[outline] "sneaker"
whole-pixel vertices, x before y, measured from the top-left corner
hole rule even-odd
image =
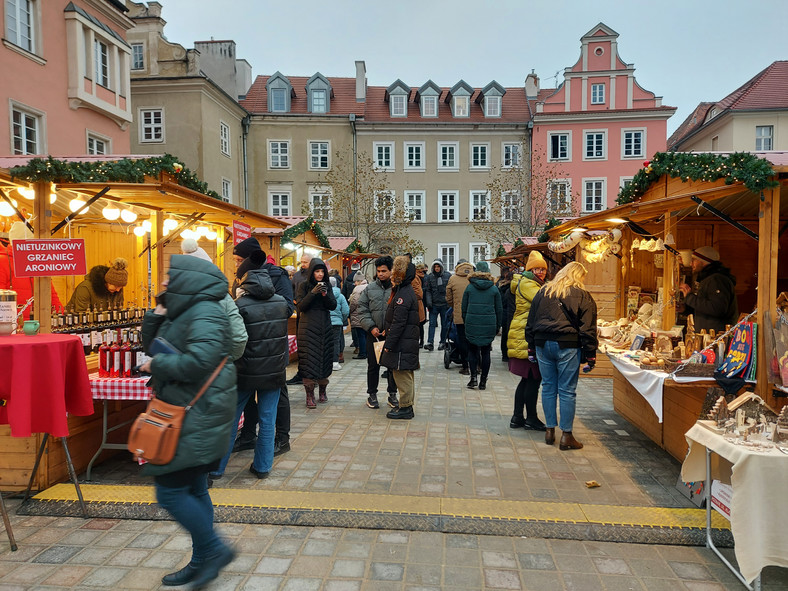
[[[414,414],[412,406],[407,407],[402,407],[394,409],[390,411],[386,414],[387,418],[392,419],[402,419],[409,420],[414,418]]]
[[[291,385],[302,385],[303,383],[302,377],[301,377],[299,373],[296,373],[292,378],[286,381],[286,384]]]
[[[334,362],[332,367],[333,371],[338,371],[342,369],[342,367],[339,362]]]
[[[369,408],[374,409],[379,409],[379,404],[376,395],[372,394],[373,395],[369,395],[366,403]]]
[[[424,346],[424,348],[425,350],[432,351],[434,350],[434,347],[432,343],[429,343]]]
[[[274,451],[273,455],[276,456],[283,454],[291,450],[289,439],[285,441],[275,441],[274,447]]]
[[[384,370],[381,376],[384,379],[388,379],[389,375],[389,370]]]
[[[444,343],[439,343],[438,350],[438,351],[442,351],[446,348],[446,344]]]
[[[394,392],[393,393],[389,393],[387,402],[390,407],[393,408],[398,408],[399,406],[399,402],[397,398],[397,394],[398,393]]]
[[[253,474],[259,479],[264,479],[268,478],[269,474],[269,472],[262,472],[257,470],[252,466],[250,466],[249,471]]]

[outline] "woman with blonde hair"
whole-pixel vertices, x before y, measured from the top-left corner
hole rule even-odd
[[[537,359],[542,379],[542,402],[546,425],[545,442],[551,446],[555,440],[555,428],[558,424],[556,409],[557,403],[560,410],[560,424],[562,435],[559,446],[561,450],[580,449],[584,446],[573,437],[572,431],[575,412],[576,392],[580,362],[585,361],[590,369],[594,367],[597,344],[596,328],[597,318],[596,304],[592,297],[584,288],[584,279],[588,270],[579,262],[571,262],[558,272],[553,281],[541,288],[532,301],[525,330],[526,341],[529,345],[529,360]]]

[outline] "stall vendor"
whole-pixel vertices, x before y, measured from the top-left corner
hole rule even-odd
[[[696,292],[692,294],[692,288],[686,283],[681,285],[680,289],[685,297],[684,301],[687,313],[693,313],[695,330],[714,330],[718,332],[724,331],[726,326],[736,324],[738,317],[738,309],[735,291],[736,279],[727,267],[722,266],[719,253],[713,247],[704,246],[693,250],[692,255],[692,270],[695,275],[698,286]]]
[[[128,282],[127,261],[122,258],[116,258],[110,267],[99,265],[93,267],[77,287],[68,303],[67,308],[74,312],[78,312],[95,309],[110,310],[108,309],[122,308],[124,303],[123,288]]]

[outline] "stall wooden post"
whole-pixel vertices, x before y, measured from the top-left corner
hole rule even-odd
[[[150,286],[154,295],[161,290],[161,282],[164,278],[165,274],[164,265],[164,249],[161,245],[160,247],[150,249],[150,273],[151,279]],[[164,214],[160,211],[155,211],[152,216],[151,230],[150,235],[150,244],[153,245],[163,238],[163,226]],[[156,305],[152,300],[151,305]]]
[[[46,239],[50,238],[51,219],[52,213],[50,206],[50,194],[51,190],[49,182],[35,182],[34,217],[33,221],[34,239]],[[51,332],[51,277],[35,277],[33,281],[33,289],[34,301],[31,308],[35,319],[40,322],[40,332],[45,333]]]
[[[217,248],[216,264],[226,276],[228,267],[226,255],[227,245],[226,241],[227,239],[227,229],[223,226],[219,226],[217,230],[217,236],[216,240]]]
[[[662,326],[663,330],[667,330],[674,326],[676,321],[675,290],[675,255],[671,250],[665,249],[664,253],[663,280],[662,285],[663,289],[662,312],[663,323]],[[666,213],[664,225],[664,236],[668,236],[668,234],[675,236],[676,232],[676,217],[671,213]]]
[[[617,291],[616,314],[618,318],[626,317],[627,295],[627,283],[626,278],[629,272],[631,262],[631,258],[633,254],[630,249],[632,239],[631,230],[623,227],[622,232],[623,236],[621,242],[622,247],[621,254],[621,267],[617,274],[616,285]]]
[[[769,382],[768,371],[768,357],[765,344],[765,331],[773,328],[764,324],[764,312],[773,310],[777,294],[779,225],[780,211],[780,191],[779,187],[768,189],[761,193],[759,212],[758,276],[757,281],[757,322],[758,326],[757,341],[757,349],[759,356],[756,372],[758,393],[766,402],[776,408],[780,407],[773,395],[773,384]]]

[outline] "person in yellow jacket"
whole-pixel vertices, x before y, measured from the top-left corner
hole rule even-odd
[[[509,286],[511,293],[514,294],[516,307],[510,326],[507,340],[509,363],[509,371],[521,378],[515,391],[513,416],[510,421],[510,428],[524,428],[528,430],[545,431],[546,426],[537,416],[537,403],[541,377],[538,364],[528,360],[528,344],[525,337],[525,328],[533,298],[545,283],[547,272],[547,265],[543,257],[538,251],[534,250],[528,256],[525,273],[514,275]]]

